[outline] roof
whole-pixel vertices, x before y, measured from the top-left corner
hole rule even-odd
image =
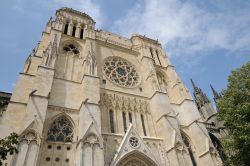
[[[59,9],[55,12],[57,13],[61,11],[65,11],[80,15],[85,17],[89,19],[95,23],[95,22],[92,17],[91,18],[88,14],[72,9],[73,8],[63,7]]]

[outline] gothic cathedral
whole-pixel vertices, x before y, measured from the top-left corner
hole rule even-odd
[[[15,131],[19,136],[19,153],[9,157],[5,165],[10,166],[222,166],[222,158],[210,135],[205,122],[213,113],[200,110],[201,106],[194,101],[190,93],[183,83],[170,63],[159,41],[135,33],[129,38],[123,37],[113,33],[95,29],[95,21],[88,15],[70,8],[62,8],[56,11],[56,16],[48,21],[39,43],[26,60],[24,67],[20,74],[7,108],[0,116],[0,137],[2,138]]]

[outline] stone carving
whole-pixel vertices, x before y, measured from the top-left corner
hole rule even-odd
[[[159,90],[159,85],[157,85],[156,76],[156,74],[154,66],[151,62],[149,65],[150,70],[147,75],[148,75],[146,79],[146,80],[150,80],[151,83],[154,90]]]
[[[54,41],[49,43],[48,47],[44,50],[46,51],[43,51],[43,60],[42,65],[49,67],[54,67],[55,62],[57,55],[57,36],[55,33],[54,40]]]
[[[97,62],[95,57],[94,54],[92,43],[91,42],[89,46],[88,44],[87,50],[87,54],[84,60],[83,65],[84,63],[84,68],[85,74],[93,75],[97,75]]]
[[[105,60],[103,67],[103,71],[106,77],[110,80],[117,85],[124,87],[135,87],[139,82],[139,76],[135,68],[127,61],[123,59],[115,57],[110,57]]]
[[[39,144],[39,139],[38,141],[37,133],[36,132],[32,130],[28,130],[20,139],[20,142],[24,141],[28,144],[32,143],[30,142],[36,142],[34,143]]]
[[[135,137],[133,136],[129,138],[129,142],[130,144],[133,148],[137,148],[139,145],[139,140]]]
[[[89,144],[91,147],[96,144],[99,145],[100,145],[98,137],[95,135],[92,134],[90,135],[83,141],[83,146],[85,144]]]
[[[157,73],[157,77],[160,89],[162,92],[167,92],[167,81],[165,77],[162,73],[158,71]]]
[[[148,109],[149,105],[148,101],[147,101],[143,99],[139,99],[135,97],[126,97],[121,95],[113,94],[101,93],[100,105],[103,106],[104,106],[110,109],[117,109],[125,111],[138,112],[148,113],[149,111]]]

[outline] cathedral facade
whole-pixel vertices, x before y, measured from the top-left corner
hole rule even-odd
[[[9,166],[126,166],[215,166],[222,165],[221,156],[213,142],[206,125],[208,118],[204,117],[190,93],[181,80],[174,69],[159,42],[138,34],[133,34],[129,39],[106,31],[95,29],[95,21],[87,14],[68,8],[62,8],[56,11],[55,17],[49,20],[43,33],[40,41],[26,60],[24,67],[20,74],[6,111],[2,111],[0,119],[0,138],[7,136],[12,132],[16,132],[19,136],[20,143],[18,147],[19,153],[9,157],[5,163]]]

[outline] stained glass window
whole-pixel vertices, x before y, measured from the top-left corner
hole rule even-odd
[[[73,140],[73,130],[72,126],[70,122],[66,117],[62,116],[60,117],[58,117],[51,125],[48,131],[47,140],[51,141],[66,142],[72,142]]]
[[[106,76],[107,77],[113,82],[116,84],[126,87],[133,87],[139,84],[139,76],[134,67],[128,62],[127,61],[120,58],[115,57],[111,57],[106,60],[103,67],[103,71]]]

